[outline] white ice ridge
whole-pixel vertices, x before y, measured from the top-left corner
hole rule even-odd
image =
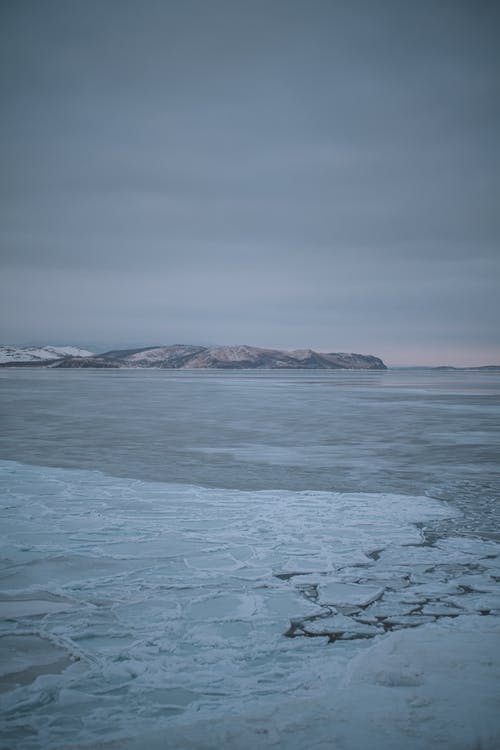
[[[500,740],[500,714],[495,692],[500,674],[498,578],[500,574],[500,544],[479,539],[443,539],[429,547],[418,525],[454,515],[452,507],[431,498],[381,494],[273,491],[247,492],[113,478],[98,472],[45,468],[0,461],[2,564],[0,570],[0,647],[4,657],[2,706],[4,747],[43,750],[65,747],[178,748],[362,749],[498,748]]]

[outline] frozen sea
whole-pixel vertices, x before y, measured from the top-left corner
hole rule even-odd
[[[500,374],[489,372],[395,371],[294,371],[40,370],[0,370],[0,484],[1,490],[0,631],[1,747],[26,750],[101,749],[284,750],[497,750],[500,746]]]

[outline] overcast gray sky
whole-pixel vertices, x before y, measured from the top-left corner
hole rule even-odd
[[[171,343],[244,344],[377,354],[392,364],[500,364],[500,184],[500,3],[423,0],[366,0],[2,0],[0,7],[1,179],[1,220],[0,343],[83,344],[98,348]]]

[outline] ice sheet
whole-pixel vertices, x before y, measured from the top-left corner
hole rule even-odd
[[[3,513],[0,595],[8,616],[0,624],[0,648],[14,638],[40,638],[67,660],[44,674],[36,647],[17,650],[15,671],[28,676],[28,684],[13,683],[1,698],[6,747],[30,750],[99,746],[146,747],[193,747],[364,748],[388,748],[461,747],[462,738],[491,749],[500,736],[499,712],[490,691],[498,673],[498,649],[492,646],[499,633],[496,586],[500,545],[479,539],[425,540],[421,524],[457,513],[449,505],[431,498],[389,494],[271,491],[246,492],[112,478],[98,472],[42,468],[0,461]],[[465,687],[459,692],[457,674]],[[477,708],[481,723],[472,718]]]

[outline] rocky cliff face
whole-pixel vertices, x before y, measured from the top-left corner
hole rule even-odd
[[[132,367],[218,369],[351,369],[384,370],[386,366],[381,359],[370,355],[339,353],[321,353],[310,350],[285,351],[247,346],[206,347],[183,345],[111,351],[93,357],[65,358],[50,366],[64,368],[101,367],[128,368]]]

